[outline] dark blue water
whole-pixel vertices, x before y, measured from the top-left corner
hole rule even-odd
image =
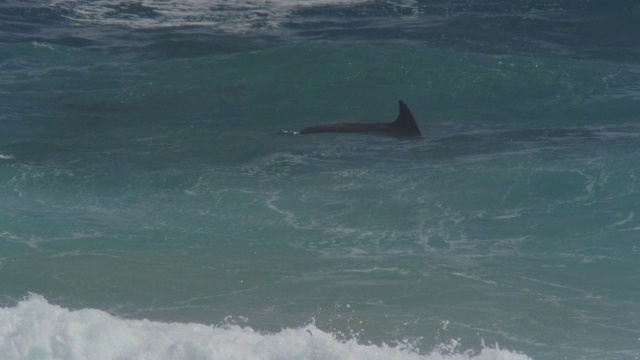
[[[636,1],[252,1],[69,1],[0,1],[0,354],[3,359],[83,359],[88,358],[211,359],[352,358],[411,359],[637,359],[640,355],[639,223],[640,183],[640,4]],[[399,98],[407,103],[425,136],[419,140],[360,134],[277,135],[315,125],[342,122],[389,122],[397,117]]]

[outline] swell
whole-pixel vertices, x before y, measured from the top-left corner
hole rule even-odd
[[[426,0],[378,1],[340,0],[315,0],[302,4],[294,1],[248,1],[242,0],[218,2],[192,1],[187,2],[58,0],[49,5],[38,5],[33,3],[0,5],[0,42],[14,42],[35,41],[150,56],[190,57],[210,54],[249,51],[284,43],[318,41],[343,42],[408,42],[424,46],[499,55],[510,54],[604,59],[617,61],[634,62],[640,58],[640,50],[637,46],[636,35],[640,30],[640,6],[634,1],[603,2],[509,1],[504,0],[488,2]]]

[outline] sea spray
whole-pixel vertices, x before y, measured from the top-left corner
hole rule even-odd
[[[318,359],[337,360],[341,359],[366,360],[378,359],[393,360],[408,360],[431,359],[452,360],[475,359],[489,360],[493,359],[526,360],[528,356],[496,348],[485,348],[476,356],[471,351],[456,353],[458,347],[456,341],[436,347],[436,351],[426,354],[409,346],[367,345],[359,343],[357,339],[339,340],[331,333],[319,329],[313,324],[298,328],[287,328],[275,333],[262,333],[245,326],[233,325],[213,326],[191,323],[165,323],[146,320],[123,319],[99,310],[90,309],[70,310],[51,304],[43,297],[33,294],[13,307],[0,308],[0,352],[5,360],[38,359],[42,360],[55,359],[75,360],[88,359],[147,359],[151,360],[178,359],[242,359],[246,360],[281,359]]]

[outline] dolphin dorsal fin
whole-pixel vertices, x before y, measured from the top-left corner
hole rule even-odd
[[[408,134],[418,136],[422,136],[421,132],[411,112],[406,104],[401,100],[399,100],[399,113],[397,119],[393,122],[390,125]]]

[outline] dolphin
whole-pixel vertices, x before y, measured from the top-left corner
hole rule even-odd
[[[389,135],[399,137],[422,137],[422,134],[411,112],[405,103],[399,99],[399,114],[395,121],[388,123],[344,123],[323,125],[319,125],[306,128],[298,132],[300,134],[306,134],[332,132],[361,133],[372,133]]]

